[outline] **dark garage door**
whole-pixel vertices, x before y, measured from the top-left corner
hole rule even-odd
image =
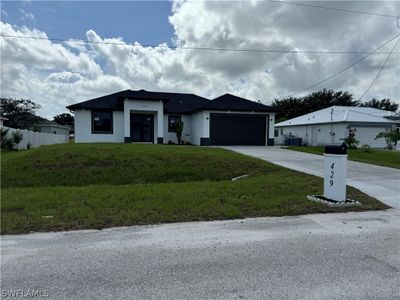
[[[266,145],[266,115],[259,115],[219,114],[210,114],[210,141],[211,145]]]

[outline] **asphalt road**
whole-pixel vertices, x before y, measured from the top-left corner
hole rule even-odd
[[[182,223],[109,229],[101,231],[90,230],[52,233],[39,233],[1,237],[1,284],[3,300],[12,290],[39,291],[53,299],[265,299],[400,299],[400,209],[386,211],[355,213],[306,215],[297,217],[263,218],[227,221]]]
[[[400,170],[386,167],[352,161],[348,161],[347,178],[347,184],[356,188],[367,194],[392,207],[396,208],[400,208]],[[256,146],[227,146],[223,148],[235,151],[244,154],[262,159],[284,167],[321,177],[323,177],[324,163],[324,156],[301,152],[282,149],[278,146],[274,147]]]

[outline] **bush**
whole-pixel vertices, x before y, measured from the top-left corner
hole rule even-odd
[[[9,150],[15,150],[14,147],[19,144],[22,140],[23,138],[23,134],[19,131],[13,132],[11,135],[11,137],[7,137],[7,132],[8,134],[9,129],[7,129],[1,128],[1,148]]]
[[[1,146],[3,149],[3,146],[6,142],[7,138],[7,134],[9,130],[10,129],[0,128],[1,138]]]
[[[184,122],[183,121],[179,121],[176,125],[176,129],[175,127],[176,132],[177,142],[178,144],[182,144],[182,140],[181,139],[184,126]]]
[[[360,143],[359,140],[356,139],[355,134],[355,130],[348,128],[348,137],[344,139],[344,141],[349,149],[357,149],[358,144]]]
[[[371,145],[365,144],[364,143],[361,147],[361,150],[364,152],[368,153],[372,152],[372,150],[370,146]]]
[[[15,144],[16,145],[17,145],[21,142],[23,138],[23,134],[19,131],[16,131],[12,133],[12,139]]]
[[[375,137],[375,141],[377,139],[384,138],[387,145],[387,149],[392,150],[396,145],[396,143],[400,141],[400,133],[398,130],[394,129],[391,129],[393,130],[382,132],[381,132]]]

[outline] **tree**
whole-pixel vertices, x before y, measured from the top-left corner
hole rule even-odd
[[[74,117],[72,114],[68,113],[61,113],[63,114],[59,114],[53,117],[53,120],[57,123],[61,125],[68,125],[73,126],[74,122]]]
[[[400,132],[396,129],[391,129],[393,130],[382,132],[381,132],[377,135],[375,139],[377,139],[384,138],[387,145],[388,150],[392,150],[400,140]]]
[[[336,105],[341,106],[357,106],[361,104],[358,100],[354,100],[353,95],[347,92],[323,89],[319,91],[311,93],[303,97],[298,98],[294,97],[291,97],[280,100],[279,99],[275,99],[272,105],[275,108],[280,112],[277,115],[277,122],[303,115],[308,113]]]
[[[363,103],[359,106],[366,107],[371,107],[394,112],[398,110],[399,106],[400,105],[392,101],[388,98],[384,98],[380,100],[374,98],[369,101]]]
[[[28,99],[0,98],[1,104],[0,115],[9,119],[5,121],[5,126],[15,128],[28,129],[43,118],[35,115],[40,106],[34,102]]]
[[[180,121],[176,123],[176,131],[177,143],[180,144],[181,144],[181,139],[184,126],[184,125],[183,121]]]

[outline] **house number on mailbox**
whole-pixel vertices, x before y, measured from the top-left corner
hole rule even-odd
[[[334,172],[334,168],[335,164],[333,162],[330,167],[331,171],[330,174],[331,172],[330,177],[330,186],[331,188],[334,184],[334,180],[333,177],[334,179],[334,174],[335,174]]]

